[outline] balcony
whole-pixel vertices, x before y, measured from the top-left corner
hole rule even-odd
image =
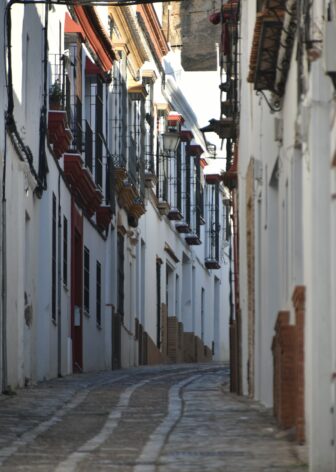
[[[228,170],[222,173],[222,179],[225,186],[231,190],[237,187],[238,179],[238,147],[235,147],[233,163],[232,164]]]
[[[183,216],[181,212],[178,208],[170,208],[169,212],[167,214],[167,218],[171,221],[181,221],[183,218]]]
[[[205,182],[210,185],[214,185],[220,182],[221,181],[221,177],[220,174],[206,174],[204,175],[205,179]]]
[[[248,81],[254,84],[254,89],[258,91],[267,90],[275,93],[280,96],[282,95],[287,77],[295,30],[296,26],[296,19],[295,8],[287,9],[287,0],[266,0],[261,12],[257,15],[250,59]],[[280,48],[284,50],[283,59],[278,64]],[[281,37],[285,31],[285,39]],[[282,78],[276,78],[280,74]]]
[[[103,196],[100,190],[97,188],[90,172],[87,168],[83,166],[83,162],[80,154],[74,154],[66,153],[64,156],[64,171],[65,177],[78,204],[85,209],[88,216],[92,217],[103,201]]]
[[[164,216],[168,214],[170,209],[170,206],[168,202],[164,200],[159,200],[157,204],[157,205],[160,215]]]
[[[106,205],[102,205],[97,208],[96,213],[96,222],[98,227],[102,230],[106,231],[108,228],[111,222],[112,218],[112,214],[113,214],[111,206]]]
[[[210,270],[217,270],[221,268],[221,266],[217,260],[215,259],[206,259],[205,262],[205,267]]]
[[[73,135],[70,129],[67,114],[65,110],[65,84],[64,57],[58,54],[56,55],[50,55],[49,60],[50,61],[51,73],[50,84],[48,96],[49,101],[48,122],[48,134],[49,142],[52,146],[55,157],[58,159],[66,152],[70,149],[73,139]]]
[[[181,221],[181,222],[176,223],[175,227],[177,232],[181,234],[187,234],[191,233],[191,229],[189,223],[185,221]]]
[[[200,237],[195,233],[192,233],[185,236],[185,241],[186,241],[188,245],[200,245],[201,243]]]
[[[52,146],[55,157],[58,159],[70,148],[73,138],[71,131],[68,126],[67,117],[66,112],[62,110],[50,110],[48,114],[48,135],[49,141]]]

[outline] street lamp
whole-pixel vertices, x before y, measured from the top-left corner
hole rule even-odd
[[[169,156],[174,156],[177,151],[180,141],[180,135],[178,132],[172,131],[168,131],[162,134],[162,139],[163,151]]]

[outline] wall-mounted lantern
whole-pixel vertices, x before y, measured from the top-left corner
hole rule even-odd
[[[167,117],[167,129],[162,135],[162,141],[163,151],[170,157],[175,157],[178,147],[180,143],[181,134],[181,128],[184,121],[183,117],[179,113],[171,112]]]
[[[162,134],[162,144],[164,153],[168,155],[169,156],[175,156],[180,142],[180,135],[178,132],[169,130]]]

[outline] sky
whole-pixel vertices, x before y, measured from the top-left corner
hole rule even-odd
[[[220,80],[219,71],[214,72],[184,72],[182,75],[180,84],[187,99],[196,114],[200,127],[207,126],[210,119],[220,119],[220,93],[219,86]],[[220,150],[221,142],[215,134],[208,135],[208,140],[217,146],[217,157],[224,157],[224,149]],[[225,165],[225,160],[219,159],[216,161],[211,161],[211,165],[207,170],[209,173],[216,169],[223,169]]]

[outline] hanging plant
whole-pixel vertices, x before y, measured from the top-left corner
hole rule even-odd
[[[49,105],[51,109],[60,109],[61,107],[63,95],[62,90],[60,83],[58,79],[56,79],[54,83],[50,86],[49,91]]]

